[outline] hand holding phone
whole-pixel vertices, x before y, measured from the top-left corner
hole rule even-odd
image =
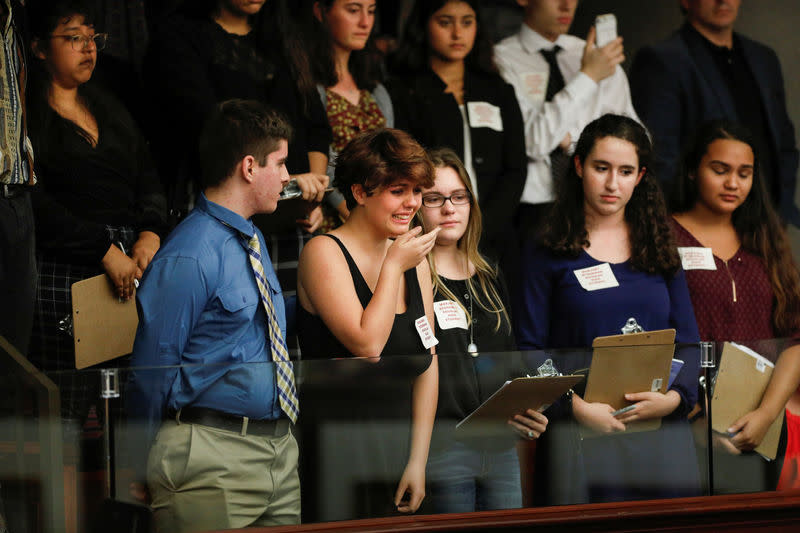
[[[617,26],[616,17],[612,14],[604,14],[597,17],[594,25],[589,32],[581,63],[581,71],[598,83],[602,80],[613,75],[617,66],[625,60],[622,39],[617,36]]]

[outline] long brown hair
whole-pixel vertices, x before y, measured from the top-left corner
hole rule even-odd
[[[645,171],[625,208],[625,221],[629,229],[631,254],[630,264],[633,269],[650,274],[659,274],[665,277],[672,277],[680,268],[680,259],[672,238],[668,223],[666,206],[659,185],[651,173],[652,145],[648,134],[643,126],[631,118],[618,115],[606,114],[588,124],[581,134],[576,146],[575,155],[583,165],[597,141],[606,137],[612,137],[628,141],[635,147],[639,162],[639,168]],[[556,198],[542,236],[543,244],[558,255],[576,258],[589,243],[585,220],[584,203],[584,193],[581,181],[573,165],[567,175],[555,184]]]
[[[800,275],[794,262],[787,234],[769,200],[756,147],[752,133],[740,124],[723,120],[715,120],[702,125],[697,133],[694,141],[684,155],[680,174],[674,188],[671,200],[673,211],[684,212],[693,208],[699,198],[695,177],[701,161],[714,141],[722,139],[738,141],[749,145],[754,155],[754,165],[751,190],[743,203],[732,214],[732,223],[741,240],[743,248],[763,260],[769,277],[774,297],[773,324],[777,336],[788,336],[800,329]]]
[[[439,148],[427,152],[435,168],[451,168],[457,173],[465,188],[471,195],[470,213],[465,232],[459,240],[457,246],[467,264],[472,263],[476,271],[476,275],[465,280],[472,300],[481,308],[495,315],[496,319],[495,331],[499,331],[503,323],[511,331],[510,319],[504,303],[493,282],[498,279],[498,272],[480,253],[478,247],[482,229],[482,214],[475,197],[470,178],[462,162],[453,150],[446,148]],[[434,256],[431,251],[428,256],[432,278],[434,294],[440,292],[447,298],[459,304],[465,312],[469,320],[472,320],[469,311],[443,282],[436,269]],[[422,218],[419,210],[416,216],[421,224]]]

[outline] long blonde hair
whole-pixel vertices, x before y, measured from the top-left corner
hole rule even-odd
[[[475,197],[472,183],[462,162],[455,152],[448,148],[439,148],[427,152],[435,168],[452,168],[458,175],[471,197],[470,213],[465,232],[457,243],[457,248],[463,255],[466,262],[474,265],[477,274],[465,280],[473,302],[481,308],[495,315],[496,319],[495,331],[499,331],[504,322],[510,333],[511,325],[508,313],[494,282],[498,277],[498,271],[480,254],[478,246],[482,230],[482,214]],[[441,293],[447,298],[456,302],[465,312],[469,321],[471,321],[470,312],[443,282],[437,271],[432,250],[428,255],[433,284],[434,294]],[[418,211],[417,215],[420,225],[422,222],[421,215]]]

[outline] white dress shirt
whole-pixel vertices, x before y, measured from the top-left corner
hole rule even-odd
[[[598,83],[580,71],[585,41],[570,35],[560,35],[554,44],[523,23],[520,31],[497,44],[494,49],[494,58],[502,77],[514,88],[524,120],[526,152],[528,157],[528,172],[521,202],[535,204],[551,202],[554,198],[549,155],[569,133],[571,137],[570,153],[574,152],[574,147],[584,127],[593,120],[607,113],[622,114],[639,121],[633,107],[627,77],[618,65],[614,74]],[[557,60],[566,85],[550,102],[544,102],[549,72],[548,63],[540,53],[541,49],[552,49],[556,44],[563,49],[557,55]]]

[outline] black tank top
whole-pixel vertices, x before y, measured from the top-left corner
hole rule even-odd
[[[430,351],[425,349],[415,327],[415,320],[425,315],[421,291],[417,276],[416,269],[412,268],[404,272],[406,291],[406,311],[400,314],[396,314],[392,329],[381,355],[405,355],[426,354]],[[297,311],[297,324],[300,347],[303,359],[323,359],[353,356],[331,332],[318,315],[313,315],[298,304]],[[367,307],[373,294],[355,262],[342,242],[333,235],[324,234],[337,243],[346,259],[357,295],[363,308]]]

